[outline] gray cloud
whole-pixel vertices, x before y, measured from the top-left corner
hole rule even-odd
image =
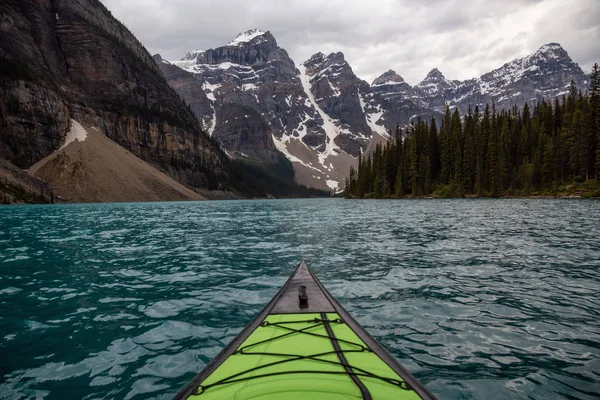
[[[506,0],[502,1],[474,0],[467,2],[463,0],[327,0],[254,0],[102,0],[115,16],[127,25],[152,53],[161,53],[165,59],[177,60],[193,49],[206,49],[225,45],[240,32],[255,28],[269,30],[298,64],[319,51],[327,52],[342,51],[358,76],[369,82],[388,69],[394,69],[412,84],[419,83],[432,68],[437,67],[450,79],[465,79],[481,75],[515,58],[530,54],[546,43],[559,42],[587,73],[594,62],[600,62],[600,0]]]

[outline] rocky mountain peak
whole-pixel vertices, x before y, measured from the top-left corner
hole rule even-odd
[[[300,65],[302,65],[306,66],[309,70],[323,64],[328,60],[328,56],[321,52],[318,52],[312,56],[307,60]]]
[[[566,56],[568,57],[567,53],[561,45],[557,43],[549,43],[540,47],[534,55],[557,55],[562,57]]]
[[[385,99],[399,104],[405,100],[412,88],[409,84],[405,82],[403,78],[394,71],[390,69],[379,77],[374,80],[371,86],[372,91],[380,95]]]
[[[344,54],[341,52],[337,52],[335,53],[331,53],[327,56],[328,60],[333,62],[340,63],[344,63],[346,62]]]
[[[383,85],[383,84],[392,83],[403,83],[405,82],[402,76],[398,75],[395,71],[390,69],[386,72],[377,78],[373,81],[372,86]]]
[[[429,80],[435,79],[438,80],[445,80],[445,77],[438,68],[434,68],[427,74],[426,79]]]
[[[586,87],[584,71],[571,59],[566,51],[557,43],[550,43],[540,47],[535,53],[506,63],[502,66],[477,78],[461,81],[447,81],[437,69],[432,70],[424,81],[415,87],[411,95],[413,102],[433,109],[442,113],[447,103],[452,107],[457,107],[464,112],[471,106],[495,103],[497,109],[506,109],[514,106],[521,107],[526,103],[533,104],[544,99],[552,99],[567,93],[567,87],[570,81],[574,80],[577,87],[582,88]]]
[[[197,49],[199,50],[193,50],[186,54],[181,60],[184,61],[195,61],[198,57],[199,56],[204,54],[204,52],[205,51]]]
[[[268,31],[264,31],[257,29],[253,29],[247,31],[243,33],[238,34],[234,40],[230,42],[227,46],[232,47],[237,47],[244,46],[248,44],[254,45],[266,42],[276,42],[272,34]]]
[[[309,70],[326,66],[336,65],[340,66],[345,65],[349,65],[346,61],[343,52],[333,52],[327,55],[321,52],[315,54],[302,64],[302,65],[306,66]]]
[[[556,63],[561,64],[564,66],[568,65],[572,67],[576,65],[575,64],[565,49],[561,47],[561,45],[557,43],[549,43],[541,47],[531,56],[525,58],[528,62],[534,65],[540,65],[544,63]]]
[[[160,54],[156,54],[152,56],[154,57],[153,58],[156,63],[159,64],[163,62],[163,59],[161,55]]]

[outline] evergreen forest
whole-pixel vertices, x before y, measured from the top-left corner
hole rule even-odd
[[[497,111],[493,105],[471,108],[464,116],[447,106],[439,128],[435,118],[428,122],[419,120],[404,129],[398,128],[386,145],[378,145],[372,154],[359,157],[358,169],[352,169],[346,181],[345,198],[394,198],[431,196],[438,197],[452,197],[555,196],[578,195],[600,197],[600,72],[596,63],[590,77],[590,86],[584,95],[572,82],[567,94],[550,102],[543,101],[531,107],[527,103],[523,108]]]

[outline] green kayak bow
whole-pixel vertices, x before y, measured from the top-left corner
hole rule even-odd
[[[318,400],[333,399],[434,399],[433,395],[418,381],[386,350],[355,321],[331,295],[303,261],[277,294],[249,325],[224,349],[177,395],[175,399],[229,399],[244,400],[253,399]]]

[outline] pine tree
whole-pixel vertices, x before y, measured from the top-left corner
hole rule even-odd
[[[429,154],[431,165],[431,173],[432,185],[435,185],[439,178],[440,172],[440,146],[437,126],[435,118],[432,118],[430,125],[429,136]]]
[[[471,111],[470,105],[465,119],[464,136],[464,142],[463,165],[464,187],[466,192],[472,193],[474,189],[475,174],[476,168],[476,144],[475,121]]]
[[[476,128],[477,136],[476,178],[475,188],[477,196],[482,196],[487,189],[488,175],[487,171],[486,156],[488,150],[487,145],[491,131],[491,118],[489,105],[486,105],[483,116],[478,128]]]
[[[545,139],[543,143],[544,148],[543,150],[542,175],[542,187],[547,189],[552,187],[556,181],[556,175],[555,173],[556,161],[554,143],[554,139],[550,137]]]
[[[590,76],[590,91],[588,124],[588,138],[593,139],[592,150],[589,157],[594,159],[595,175],[596,180],[600,180],[600,70],[597,62],[595,63]]]
[[[360,152],[358,158],[358,163],[357,161],[358,168],[356,180],[357,180],[353,194],[360,198],[364,197],[363,185],[362,181],[364,174],[364,168],[363,161],[362,152]]]
[[[598,63],[595,63],[593,67],[592,72],[590,76],[590,82],[589,95],[592,96],[600,96],[600,72],[599,68]]]
[[[578,91],[575,83],[574,80],[571,80],[569,86],[569,92],[568,103],[572,110],[574,108],[574,104],[576,99],[578,96]]]
[[[419,174],[418,152],[417,145],[417,140],[416,133],[413,131],[412,135],[409,140],[409,173],[411,188],[411,193],[414,197],[418,194]]]
[[[450,184],[452,165],[451,144],[452,120],[449,106],[447,104],[440,133],[441,157],[441,184]]]
[[[600,99],[595,102],[597,103],[596,110],[596,147],[596,179],[600,179]]]
[[[374,177],[372,173],[372,157],[369,155],[365,164],[364,171],[365,169],[364,176],[364,184],[363,191],[364,195],[366,195],[372,191],[371,187],[374,180]]]
[[[349,178],[346,183],[346,190],[345,190],[347,193],[354,194],[356,190],[356,184],[357,174],[355,169],[354,166],[351,166],[350,171]],[[359,158],[359,163],[360,161],[360,156]]]
[[[573,177],[581,179],[585,174],[584,157],[584,153],[583,120],[583,114],[581,110],[577,109],[574,114],[571,126],[571,132],[570,132],[573,143],[569,156],[572,175]]]
[[[398,168],[396,180],[394,187],[395,192],[395,196],[396,198],[400,198],[404,197],[404,192],[403,187],[402,176],[403,176],[401,167],[399,164]]]
[[[455,192],[457,196],[461,196],[464,194],[463,179],[463,153],[462,125],[460,115],[457,108],[452,116],[452,145],[453,147],[452,152],[454,161],[452,178],[455,188]]]
[[[391,191],[389,183],[387,179],[384,179],[382,193],[382,197],[385,198],[389,198],[391,193]]]

